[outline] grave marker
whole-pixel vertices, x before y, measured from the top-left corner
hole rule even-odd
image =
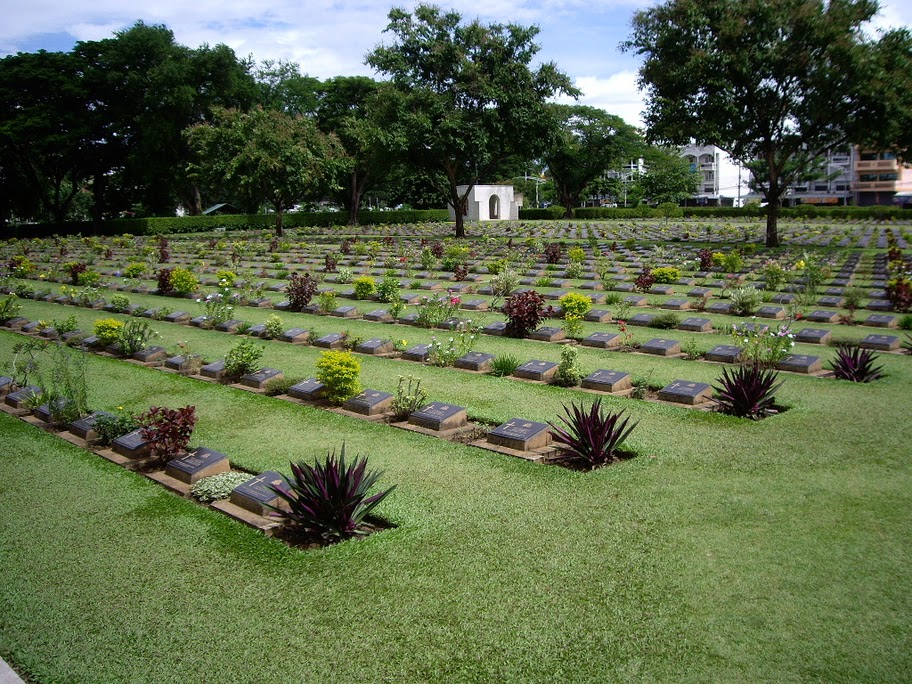
[[[671,356],[681,354],[681,346],[679,341],[671,339],[659,338],[653,338],[641,346],[639,350],[645,353],[666,356]]]
[[[622,339],[619,334],[606,332],[595,332],[580,341],[581,345],[598,348],[606,349],[620,346]]]
[[[473,371],[484,372],[490,370],[494,358],[493,354],[478,352],[471,352],[454,361],[454,367]]]
[[[703,403],[709,400],[712,395],[712,387],[706,383],[683,380],[676,380],[658,391],[659,400],[690,405],[695,405]]]
[[[515,418],[490,431],[487,436],[487,442],[519,451],[528,451],[549,445],[552,439],[549,425],[542,423]]]
[[[344,409],[361,415],[372,416],[382,415],[387,412],[391,405],[394,398],[391,394],[377,390],[367,389],[360,394],[347,400],[343,405]]]
[[[195,451],[185,456],[169,461],[166,465],[165,474],[190,486],[202,478],[231,470],[228,458],[225,454],[203,447],[198,447]]]
[[[408,420],[410,424],[436,431],[444,431],[465,426],[468,422],[466,408],[439,402],[435,402],[428,405],[410,415]]]
[[[535,360],[531,360],[521,365],[514,371],[513,375],[517,377],[544,382],[550,380],[556,372],[558,364],[553,362]]]
[[[290,387],[287,394],[294,398],[306,401],[318,401],[325,395],[325,388],[323,384],[314,378],[308,378]]]
[[[594,372],[582,380],[582,387],[585,388],[611,393],[619,392],[627,390],[632,387],[631,377],[629,373],[618,371],[600,369]]]
[[[287,485],[281,474],[275,471],[267,471],[237,486],[232,492],[229,499],[230,503],[262,516],[268,515],[272,510],[270,506],[280,506],[282,501],[278,495],[271,489],[270,485],[283,488]]]

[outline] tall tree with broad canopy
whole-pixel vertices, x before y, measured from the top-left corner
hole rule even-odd
[[[701,178],[686,159],[680,156],[679,150],[650,145],[643,155],[647,171],[636,180],[642,187],[643,196],[650,204],[677,203],[693,196],[698,190]]]
[[[631,37],[621,46],[646,58],[639,72],[639,86],[647,92],[645,120],[648,138],[681,146],[694,137],[699,144],[714,144],[756,172],[756,184],[768,203],[766,246],[779,246],[777,223],[782,198],[789,185],[816,173],[816,160],[830,150],[852,143],[889,147],[899,142],[893,120],[896,116],[908,121],[909,74],[901,72],[900,65],[909,62],[907,32],[887,32],[877,42],[864,35],[863,26],[879,11],[875,0],[673,0],[634,14]],[[885,43],[905,51],[905,59],[885,54]],[[906,85],[905,92],[894,84],[893,78]]]
[[[392,172],[395,166],[395,158],[406,146],[401,129],[391,124],[395,109],[396,94],[390,92],[389,84],[382,84],[363,76],[346,77],[340,76],[323,81],[318,91],[317,124],[326,133],[334,133],[340,141],[345,153],[345,159],[335,183],[336,190],[333,194],[347,211],[349,225],[357,225],[362,198],[369,189],[374,188]]]
[[[550,122],[545,101],[556,93],[577,94],[569,78],[552,63],[529,67],[540,47],[533,42],[539,31],[538,27],[524,27],[514,24],[483,25],[477,20],[463,25],[460,14],[422,3],[412,12],[398,8],[391,9],[386,30],[396,36],[394,44],[377,46],[367,57],[367,64],[389,77],[402,95],[397,119],[411,145],[409,154],[414,163],[441,169],[449,182],[449,203],[455,208],[457,238],[465,237],[464,214],[470,189],[510,157],[534,158],[543,152],[549,136]],[[466,184],[467,188],[461,195],[456,187]]]
[[[612,169],[632,157],[639,157],[643,152],[644,142],[636,129],[619,117],[593,107],[578,105],[561,105],[553,104],[548,106],[557,123],[551,143],[543,158],[554,183],[559,203],[565,207],[564,218],[572,218],[573,208],[580,205],[580,199],[587,187],[605,171]]]
[[[317,193],[335,173],[342,160],[342,150],[335,136],[322,134],[312,119],[275,110],[256,109],[246,112],[217,108],[213,110],[213,120],[187,129],[185,136],[199,160],[190,167],[191,174],[212,182],[217,179],[243,196],[271,203],[276,213],[276,235],[283,235],[283,214],[303,197]]]

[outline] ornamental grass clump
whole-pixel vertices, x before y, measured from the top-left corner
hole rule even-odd
[[[292,477],[283,476],[283,485],[269,485],[288,509],[273,507],[274,515],[283,519],[288,531],[301,536],[319,539],[328,544],[366,534],[363,523],[369,513],[394,490],[396,486],[372,495],[367,495],[383,472],[367,470],[367,457],[360,457],[350,464],[345,461],[345,444],[343,443],[340,455],[336,457],[335,450],[327,455],[325,461],[316,461],[313,466],[305,462],[291,463]]]
[[[859,347],[854,345],[840,344],[837,348],[837,358],[829,363],[837,378],[853,382],[867,383],[883,377],[883,365],[875,366],[874,363],[880,358],[872,350]]]
[[[718,412],[733,416],[758,420],[773,413],[774,394],[782,386],[783,382],[777,382],[778,372],[758,364],[742,365],[731,371],[724,369],[723,374],[718,380],[720,386],[712,386],[716,393],[712,399]]]
[[[615,457],[616,452],[639,422],[630,423],[630,416],[623,417],[624,411],[616,413],[602,410],[601,398],[597,398],[587,409],[582,402],[578,405],[573,401],[570,407],[564,406],[565,416],[559,416],[565,427],[559,427],[549,421],[553,440],[568,447],[568,455],[583,459],[591,469],[609,462]]]

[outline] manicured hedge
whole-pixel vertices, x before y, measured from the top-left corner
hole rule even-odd
[[[92,222],[68,222],[61,225],[53,224],[31,224],[7,227],[1,237],[45,237],[53,235],[120,235],[126,233],[133,235],[147,235],[204,232],[222,228],[229,230],[258,229],[267,229],[275,227],[275,214],[262,214],[248,215],[231,215],[139,218],[105,221],[97,230]],[[360,225],[396,224],[448,221],[448,210],[429,210],[360,211]],[[303,212],[284,214],[282,225],[286,228],[343,226],[347,221],[347,212]]]
[[[912,212],[905,212],[901,207],[891,206],[847,206],[825,207],[807,204],[794,207],[782,208],[779,215],[783,218],[818,218],[826,220],[875,220],[912,218]],[[598,207],[574,208],[573,218],[583,220],[625,220],[649,218],[664,218],[656,208],[643,205],[635,207],[620,207],[616,208]],[[707,219],[757,218],[766,216],[766,208],[755,204],[739,207],[682,207],[684,218]],[[552,207],[544,209],[521,209],[519,215],[522,220],[551,220],[563,217],[563,207]]]

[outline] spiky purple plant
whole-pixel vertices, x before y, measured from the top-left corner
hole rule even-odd
[[[602,411],[601,397],[586,409],[582,402],[578,405],[573,401],[570,407],[564,406],[565,416],[559,416],[567,429],[549,423],[554,441],[567,446],[572,454],[582,458],[592,467],[606,463],[612,459],[616,450],[625,440],[638,423],[628,424],[630,420],[629,416],[621,420],[624,412],[613,413]]]
[[[313,466],[305,462],[291,463],[292,477],[283,476],[285,485],[269,486],[288,506],[288,511],[275,506],[276,515],[285,519],[286,524],[291,531],[319,537],[329,543],[350,538],[364,533],[361,528],[364,519],[396,486],[368,497],[368,492],[383,472],[366,470],[367,457],[360,457],[350,464],[345,461],[345,443],[338,457],[334,451],[327,455],[325,462],[316,461]]]
[[[882,377],[883,366],[875,366],[874,362],[879,358],[872,349],[864,349],[855,345],[839,344],[837,348],[837,358],[829,363],[837,378],[855,382],[867,383]]]
[[[730,415],[758,420],[770,414],[775,397],[774,393],[782,386],[783,382],[777,382],[778,372],[753,364],[739,367],[729,373],[729,369],[724,369],[723,374],[718,380],[722,387],[713,387],[717,394],[711,399],[715,402],[717,411]]]

